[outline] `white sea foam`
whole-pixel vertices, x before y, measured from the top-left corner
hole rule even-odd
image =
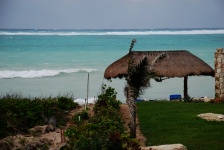
[[[73,101],[76,102],[80,105],[84,105],[86,102],[86,100],[82,98],[78,98]],[[96,100],[97,102],[97,97],[91,97],[93,98],[88,98],[88,105],[90,103],[95,104]]]
[[[20,71],[12,70],[6,70],[0,71],[0,79],[1,79],[8,78],[6,79],[15,78],[34,78],[51,77],[56,76],[62,73],[70,73],[87,72],[91,72],[98,71],[95,69],[91,69],[85,68],[87,69],[72,69],[56,70],[24,70]]]
[[[217,29],[213,30],[207,29],[197,29],[193,30],[133,30],[125,31],[127,30],[109,31],[111,30],[106,31],[102,31],[98,30],[94,31],[84,31],[86,30],[80,31],[38,31],[0,31],[0,35],[11,35],[9,36],[16,35],[30,35],[49,36],[57,35],[60,36],[70,36],[89,35],[184,35],[203,34],[224,34],[224,29]]]

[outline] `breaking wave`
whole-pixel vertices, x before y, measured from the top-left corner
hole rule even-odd
[[[168,29],[148,30],[140,30],[134,29],[136,30],[0,30],[0,35],[29,35],[48,36],[52,36],[56,35],[61,36],[71,36],[90,35],[135,35],[181,35],[200,34],[224,34],[224,29],[182,29],[184,30],[178,29]]]
[[[20,71],[12,70],[6,70],[0,71],[0,79],[4,79],[19,78],[34,78],[51,77],[56,76],[60,74],[67,73],[67,74],[72,73],[80,73],[94,72],[98,70],[94,69],[90,69],[86,68],[88,69],[72,69],[56,70],[24,70]]]

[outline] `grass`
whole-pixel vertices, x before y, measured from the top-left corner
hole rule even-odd
[[[173,144],[180,143],[186,146],[188,150],[224,150],[224,122],[211,121],[207,121],[197,117],[198,114],[211,112],[214,113],[224,114],[224,104],[200,103],[189,103],[179,102],[157,101],[151,101],[147,102],[143,102],[137,103],[139,121],[141,130],[147,139],[146,145],[150,146],[152,145]]]

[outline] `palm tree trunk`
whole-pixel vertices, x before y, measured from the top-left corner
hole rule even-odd
[[[153,74],[152,72],[154,65],[159,61],[166,57],[166,54],[164,53],[161,54],[155,58],[149,66],[147,58],[148,57],[143,56],[140,62],[138,62],[138,64],[134,61],[136,61],[132,52],[132,49],[136,41],[137,40],[133,39],[131,45],[130,44],[129,55],[128,70],[128,74],[126,77],[127,85],[124,90],[126,97],[126,102],[128,105],[130,113],[130,134],[132,138],[136,138],[136,116],[137,108],[134,100],[142,94],[144,89],[150,86],[149,81],[151,77],[149,77]],[[138,82],[135,81],[138,80]]]
[[[127,92],[127,98],[126,103],[128,104],[130,113],[130,134],[132,138],[136,138],[136,116],[137,108],[136,106],[134,97],[132,96],[133,92],[131,91],[131,87],[128,87]]]

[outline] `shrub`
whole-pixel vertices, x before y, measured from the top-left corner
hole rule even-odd
[[[76,108],[78,105],[78,103],[74,103],[73,99],[69,97],[59,97],[57,98],[58,102],[57,105],[60,109],[65,110],[69,110],[73,108]]]
[[[83,110],[83,111],[74,115],[71,119],[71,123],[76,124],[82,124],[84,120],[85,121],[89,119],[89,115],[87,111]]]
[[[103,85],[102,88],[102,94],[98,96],[98,99],[95,104],[94,111],[95,113],[102,108],[107,107],[105,108],[111,107],[115,109],[119,109],[120,108],[119,104],[120,106],[121,102],[117,100],[116,99],[116,95],[117,93],[114,88],[108,87],[107,89],[106,85]]]
[[[73,122],[75,125],[66,130],[65,136],[69,139],[67,145],[60,149],[68,150],[73,149],[81,150],[86,149],[98,150],[105,149],[111,150],[132,149],[139,149],[140,147],[138,141],[130,138],[130,135],[126,133],[124,128],[119,110],[120,106],[120,102],[116,100],[116,90],[110,87],[106,88],[106,84],[102,88],[102,94],[98,96],[98,100],[95,105],[94,109],[95,115],[87,120],[78,122]],[[87,112],[84,111],[78,115],[84,117]],[[77,115],[74,117],[77,118]]]
[[[62,97],[54,98],[50,97],[46,98],[23,98],[22,96],[18,95],[14,95],[10,96],[9,94],[6,95],[1,97],[0,100],[0,138],[10,135],[13,135],[19,133],[28,133],[28,129],[34,126],[39,125],[43,125],[44,123],[42,116],[48,118],[51,116],[55,116],[57,119],[57,126],[61,126],[65,125],[68,120],[67,116],[68,112],[67,110],[70,109],[74,108],[78,106],[78,104],[74,103],[71,97],[70,98]],[[66,99],[66,102],[62,102],[62,100]],[[60,101],[57,100],[60,99]]]

